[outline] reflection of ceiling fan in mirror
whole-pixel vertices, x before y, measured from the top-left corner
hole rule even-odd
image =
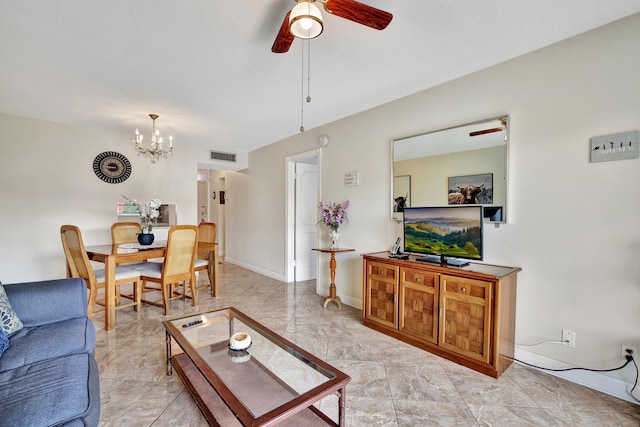
[[[507,118],[502,118],[500,119],[502,127],[500,127],[485,129],[470,132],[469,135],[470,137],[488,134],[490,133],[501,132],[505,130],[507,122]]]
[[[284,53],[288,51],[295,38],[308,39],[317,37],[323,30],[322,14],[315,3],[322,3],[325,12],[379,30],[386,28],[393,18],[392,14],[370,6],[351,0],[296,0],[297,4],[286,15],[272,47],[272,53]]]

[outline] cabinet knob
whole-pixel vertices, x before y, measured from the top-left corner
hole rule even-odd
[[[420,278],[416,278],[416,282],[420,283],[419,282],[422,280]]]
[[[385,270],[380,270],[380,274],[384,275],[385,274]]]
[[[466,292],[466,288],[464,287],[462,287],[461,290],[462,292]]]

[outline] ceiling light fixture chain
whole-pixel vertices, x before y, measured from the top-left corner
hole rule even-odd
[[[143,156],[149,158],[151,163],[155,163],[161,158],[165,159],[174,151],[173,138],[170,134],[169,139],[169,147],[165,148],[163,146],[163,139],[160,135],[160,131],[155,129],[155,121],[159,116],[156,114],[149,114],[149,116],[152,120],[152,134],[150,140],[150,145],[147,147],[143,145],[143,136],[137,128],[135,131],[135,139],[132,141],[137,152],[138,152],[138,156]]]
[[[301,121],[300,132],[304,132],[304,77],[304,43],[302,43],[301,67],[301,101]]]
[[[304,103],[311,103],[310,86],[310,40],[303,40],[302,46],[301,65],[301,121],[300,132],[304,132]],[[307,81],[307,94],[306,99],[304,95],[305,90],[304,86],[305,80],[305,71],[306,71]],[[306,41],[307,51],[307,55],[306,70],[305,69],[305,45],[304,41]]]
[[[307,40],[307,93],[306,102],[309,103],[311,102],[310,89],[310,40]]]

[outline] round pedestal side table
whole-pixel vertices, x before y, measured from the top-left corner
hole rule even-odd
[[[336,249],[324,248],[315,248],[311,250],[318,251],[324,253],[330,253],[331,257],[329,265],[330,267],[330,275],[331,279],[330,288],[330,295],[326,298],[322,307],[326,308],[329,302],[335,302],[340,309],[341,307],[341,300],[339,296],[337,296],[336,292],[335,277],[336,273],[335,273],[337,264],[335,254],[341,252],[350,252],[355,251],[355,249],[345,248]]]

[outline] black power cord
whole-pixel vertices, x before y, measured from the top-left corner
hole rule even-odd
[[[636,370],[636,376],[634,384],[629,393],[636,401],[640,402],[640,399],[636,398],[633,394],[633,392],[636,388],[638,384],[639,375],[639,371],[638,366],[635,360],[631,354],[626,355],[627,361],[632,360]]]
[[[632,356],[626,356],[627,360],[624,364],[619,367],[607,369],[594,369],[578,367],[565,368],[561,369],[556,369],[537,366],[514,358],[514,360],[522,364],[539,369],[544,370],[558,372],[577,370],[582,370],[594,372],[609,372],[616,371],[622,369],[632,362],[633,360]]]
[[[567,368],[559,369],[547,368],[534,365],[514,358],[514,362],[515,361],[524,365],[543,370],[556,372],[560,372],[577,370],[581,370],[595,372],[611,372],[623,369],[632,362],[634,366],[636,371],[636,376],[634,384],[629,393],[633,399],[640,402],[640,400],[638,399],[632,394],[638,385],[639,375],[639,368],[634,359],[631,351],[627,349],[626,362],[622,365],[616,368],[604,369],[594,369],[578,367]]]

